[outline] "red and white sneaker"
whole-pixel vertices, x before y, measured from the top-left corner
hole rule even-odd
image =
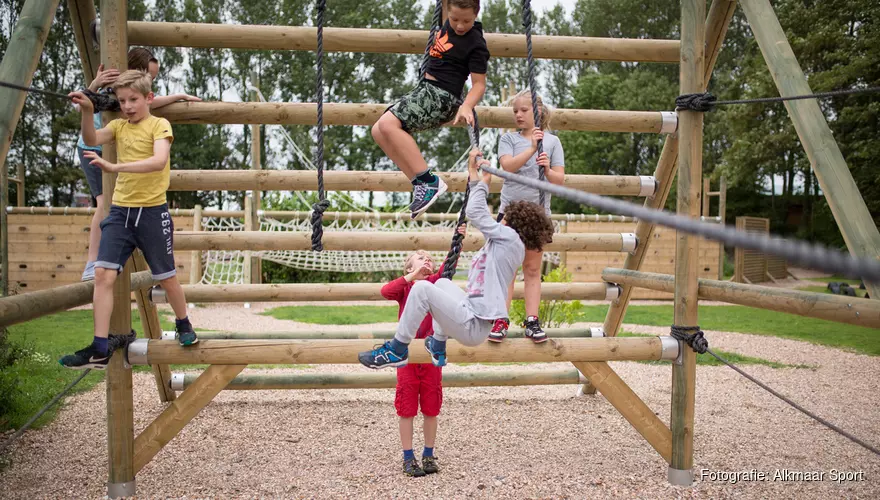
[[[500,319],[496,319],[492,328],[488,336],[488,340],[492,342],[498,343],[502,342],[507,335],[509,326],[509,321],[505,318]]]

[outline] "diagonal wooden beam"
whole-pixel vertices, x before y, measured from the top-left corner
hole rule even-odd
[[[158,310],[149,298],[150,291],[148,288],[134,291],[145,338],[152,339],[162,339],[162,330]],[[160,401],[164,403],[176,400],[176,391],[172,390],[170,385],[171,379],[171,373],[168,365],[152,365],[152,369],[156,382]],[[141,251],[137,250],[133,255],[133,264],[135,272],[150,270]]]
[[[607,362],[575,362],[575,367],[590,380],[591,385],[596,387],[615,408],[645,439],[668,463],[672,460],[672,436],[670,430],[622,379],[610,367]]]
[[[817,100],[813,99],[803,99],[784,103],[811,164],[813,170],[851,254],[862,257],[880,258],[880,233],[860,193]],[[771,5],[768,0],[743,0],[742,7],[781,96],[809,95],[813,93]],[[880,283],[865,283],[872,298],[880,299]]]
[[[732,0],[714,0],[707,15],[705,32],[706,46],[704,81],[709,81],[731,18],[735,12],[736,2]],[[666,140],[654,176],[658,184],[658,188],[654,196],[646,199],[644,207],[654,209],[662,209],[665,205],[676,172],[679,147],[678,137],[669,135]],[[655,225],[647,222],[639,221],[636,226],[636,235],[640,244],[635,251],[627,256],[623,268],[634,270],[640,269],[649,250]],[[607,313],[603,329],[608,337],[617,335],[626,312],[633,289],[631,285],[623,285],[618,301],[613,302]]]
[[[95,20],[97,15],[95,7],[94,0],[68,0],[67,3],[76,42],[82,65],[83,72],[86,85],[90,84],[95,76],[100,63],[100,57],[91,39],[90,28],[91,22]]]
[[[248,365],[212,365],[203,372],[193,384],[189,387],[158,416],[134,441],[134,472],[138,472],[172,439],[221,391]]]

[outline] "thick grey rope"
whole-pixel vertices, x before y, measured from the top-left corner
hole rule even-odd
[[[459,216],[455,227],[450,249],[444,262],[441,277],[450,279],[454,276],[456,267],[462,250],[464,236],[457,231],[461,225],[466,223],[466,211],[469,200],[470,188],[470,183],[466,181],[466,187]],[[470,145],[471,149],[479,147],[479,126],[476,111],[473,112],[474,121],[474,126],[468,125],[468,130]]]
[[[796,100],[813,99],[821,99],[839,96],[856,94],[880,92],[880,87],[870,87],[859,89],[849,89],[785,97],[770,97],[735,100],[718,100],[715,96],[710,93],[697,93],[680,95],[676,99],[676,110],[683,109],[704,112],[710,111],[717,105],[768,103]]]
[[[315,164],[317,168],[317,176],[319,201],[312,206],[311,222],[312,226],[312,251],[323,251],[322,237],[323,233],[323,215],[331,203],[326,199],[323,176],[324,160],[323,93],[323,31],[324,15],[326,7],[326,0],[318,0],[316,25],[317,29],[316,75],[317,130],[317,144]]]
[[[535,61],[533,57],[531,34],[532,20],[532,11],[530,5],[530,0],[523,0],[522,9],[523,23],[525,31],[527,54],[528,80],[535,128],[540,130],[541,117],[541,113],[537,103],[537,87]],[[539,165],[539,180],[545,181],[545,172],[544,167]],[[543,141],[538,141],[537,148],[537,157],[543,153]],[[545,193],[541,190],[539,204],[543,207],[545,203]]]
[[[791,262],[832,273],[839,273],[848,277],[880,282],[880,261],[870,258],[859,258],[822,246],[740,231],[716,224],[709,223],[659,210],[654,210],[628,202],[579,191],[569,188],[484,166],[484,170],[503,179],[525,185],[586,205],[611,213],[631,216],[650,223],[657,224],[691,234],[723,242],[727,245],[755,250],[785,258]]]
[[[419,74],[419,81],[423,79],[426,72],[430,57],[430,49],[432,48],[437,32],[441,29],[442,19],[443,0],[437,0],[432,20],[431,28],[420,69]]]

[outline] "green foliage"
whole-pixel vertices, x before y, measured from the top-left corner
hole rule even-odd
[[[539,317],[544,327],[553,328],[571,324],[577,321],[582,305],[580,301],[551,300],[547,301],[542,300],[539,307]],[[523,324],[526,319],[525,300],[514,300],[511,304],[511,308],[509,312],[511,323],[518,325]],[[563,267],[557,267],[544,276],[542,281],[548,283],[572,282],[572,275]]]

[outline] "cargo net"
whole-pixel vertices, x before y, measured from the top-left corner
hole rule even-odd
[[[202,251],[202,284],[244,284],[243,275],[245,257],[255,257],[296,269],[335,272],[357,272],[402,271],[402,264],[411,251],[332,251],[314,252],[309,250],[301,251]],[[325,219],[325,232],[341,231],[362,232],[388,231],[397,232],[442,232],[452,237],[456,220],[433,222],[409,220],[409,213],[404,213],[399,220],[388,220],[368,219],[354,220],[347,218]],[[306,218],[299,220],[281,220],[260,216],[260,231],[280,231],[311,232],[310,221]],[[243,219],[223,217],[203,217],[201,228],[205,231],[245,231]],[[462,252],[458,266],[458,271],[466,271],[475,252]],[[447,251],[439,251],[430,253],[438,267],[446,257]],[[544,260],[558,265],[560,257],[558,253],[544,252]],[[558,229],[559,221],[554,221],[554,226]]]

